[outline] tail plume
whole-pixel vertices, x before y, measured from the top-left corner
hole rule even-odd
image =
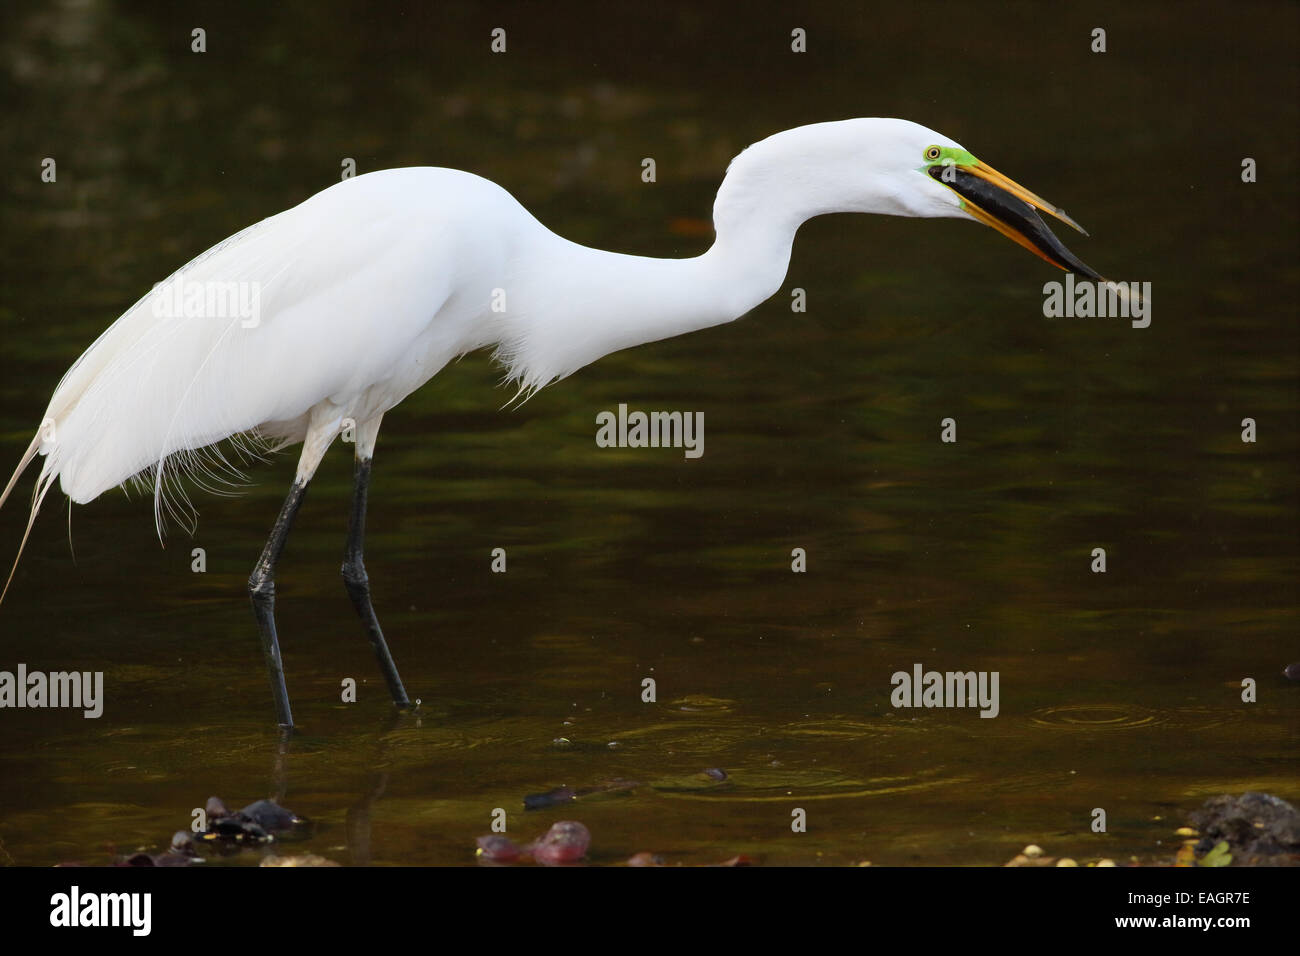
[[[46,494],[56,479],[56,475],[43,470],[33,494],[30,514],[16,556],[3,588],[0,592],[0,603],[2,603],[13,579],[17,566],[30,534],[37,514]],[[24,453],[19,463],[0,496],[0,509],[14,490],[19,478],[39,453],[42,441],[42,432],[38,431]]]

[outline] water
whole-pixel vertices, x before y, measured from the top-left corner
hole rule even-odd
[[[192,15],[161,5],[87,3],[10,5],[0,43],[4,138],[14,171],[5,179],[0,348],[0,452],[16,462],[60,375],[93,337],[152,283],[213,242],[336,181],[344,156],[364,170],[417,163],[464,167],[502,183],[558,233],[596,246],[649,255],[688,256],[705,248],[711,198],[729,158],[746,144],[789,125],[856,115],[902,115],[941,130],[1081,220],[1093,237],[1061,237],[1100,272],[1153,283],[1153,325],[1140,331],[1115,320],[1043,319],[1041,286],[1055,271],[992,232],[969,224],[839,215],[801,229],[785,290],[738,323],[610,356],[513,411],[486,355],[466,357],[388,415],[376,457],[367,558],[378,610],[418,713],[395,719],[339,579],[350,456],[335,448],[314,482],[281,566],[279,617],[288,683],[301,730],[281,758],[244,582],[293,474],[294,454],[253,469],[243,496],[202,498],[195,538],[175,529],[159,549],[148,502],[112,493],[72,514],[73,562],[61,506],[51,497],[0,614],[0,669],[104,670],[105,714],[0,710],[0,862],[41,865],[163,847],[212,793],[236,807],[270,793],[317,824],[301,848],[346,863],[468,863],[497,806],[521,842],[570,817],[591,828],[596,863],[654,850],[674,862],[715,862],[743,852],[768,863],[1002,863],[1029,841],[1078,858],[1160,859],[1184,813],[1213,793],[1259,788],[1296,801],[1297,688],[1279,675],[1297,648],[1297,232],[1294,7],[1106,8],[1087,18],[1034,8],[859,11],[855,4],[791,18],[771,3],[735,23],[702,11],[454,6],[382,21],[359,6],[204,9]],[[619,405],[704,412],[706,453],[596,448],[594,416]],[[892,708],[890,675],[913,667],[1000,672],[1001,714]],[[525,794],[636,782],[559,809],[523,813]],[[16,546],[26,514],[20,502],[0,513],[0,539]],[[1109,25],[1110,53],[1087,51],[1092,20]],[[487,53],[489,29],[508,26],[508,54]],[[809,54],[787,53],[794,25],[809,30]],[[188,52],[193,26],[208,29],[208,54]],[[1240,183],[1242,156],[1259,160],[1259,183]],[[42,157],[58,159],[58,184],[39,182]],[[808,313],[789,312],[791,288],[807,289]],[[958,444],[937,441],[946,416],[958,420]],[[1107,574],[1089,573],[1092,548],[1107,549]],[[359,703],[342,704],[340,681],[359,681]],[[808,573],[790,573],[791,549],[807,550]],[[658,183],[640,182],[644,156],[657,158]],[[495,547],[507,549],[508,573],[488,572]],[[1089,832],[1094,807],[1107,809],[1108,833]],[[1239,441],[1245,416],[1258,420],[1259,442]],[[791,833],[792,809],[808,811],[808,833]],[[1245,677],[1258,681],[1258,702],[1240,702]],[[206,550],[207,573],[190,571],[194,547]],[[657,681],[657,703],[640,700],[645,677]]]

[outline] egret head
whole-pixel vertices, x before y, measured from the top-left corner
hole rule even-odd
[[[901,119],[863,118],[805,126],[779,133],[751,146],[734,159],[715,205],[715,221],[720,233],[730,220],[746,219],[759,208],[776,211],[797,222],[829,212],[861,212],[918,217],[968,217],[991,227],[1056,266],[1094,278],[1102,278],[1063,246],[1038,215],[1040,210],[1083,233],[1083,229],[1064,212],[981,161],[948,137],[918,124]]]
[[[1087,236],[1087,232],[1063,211],[978,159],[959,145],[946,143],[934,133],[934,140],[925,146],[916,170],[946,191],[945,199],[951,203],[954,198],[961,213],[989,226],[1057,267],[1096,279],[1103,278],[1070,252],[1049,229],[1037,212],[1042,211]]]

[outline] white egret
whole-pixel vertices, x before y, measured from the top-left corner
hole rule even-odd
[[[1036,208],[1079,228],[1058,209],[976,159],[946,136],[905,120],[872,118],[820,123],[780,132],[749,147],[732,161],[714,203],[715,243],[694,259],[657,259],[584,248],[549,231],[500,186],[470,173],[442,168],[398,168],[349,178],[227,239],[190,262],[132,306],[85,351],[58,384],[39,429],[0,498],[1,506],[36,455],[44,458],[19,552],[55,479],[72,501],[83,504],[129,479],[152,485],[159,535],[164,515],[186,501],[177,476],[219,479],[229,463],[213,445],[232,436],[265,448],[303,443],[293,484],[248,583],[281,726],[293,726],[274,618],[275,567],[314,472],[335,436],[355,422],[355,484],[342,573],[396,704],[409,703],[373,609],[363,556],[367,487],[382,416],[460,354],[489,346],[526,395],[609,353],[734,320],[771,296],[784,280],[796,231],[807,219],[836,211],[976,219],[1061,267],[1100,278],[1065,249],[1034,212]]]

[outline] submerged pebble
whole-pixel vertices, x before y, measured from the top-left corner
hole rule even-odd
[[[543,837],[532,846],[532,855],[537,862],[546,865],[551,865],[576,862],[586,855],[591,839],[590,833],[584,825],[575,821],[559,821],[553,825]]]
[[[564,803],[573,801],[577,796],[577,792],[573,788],[561,787],[543,793],[524,796],[523,802],[525,810],[531,810],[546,809]]]
[[[314,854],[303,854],[301,855],[284,857],[271,855],[264,858],[259,863],[259,867],[340,867],[339,863]]]
[[[275,839],[275,835],[288,833],[306,826],[308,821],[271,800],[264,799],[253,802],[237,813],[232,813],[220,798],[214,796],[209,798],[205,806],[208,824],[207,829],[195,835],[195,839],[210,843],[217,842],[241,845],[266,843]]]
[[[477,838],[477,844],[476,857],[491,862],[512,862],[518,859],[521,854],[520,848],[506,837],[498,835],[490,835]]]
[[[251,821],[269,832],[277,832],[289,830],[307,821],[271,800],[261,799],[247,806],[237,815]]]

